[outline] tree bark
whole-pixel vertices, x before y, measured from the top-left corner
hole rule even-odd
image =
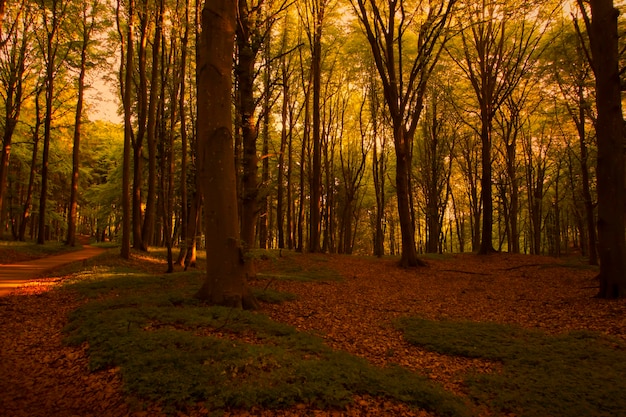
[[[236,4],[230,0],[207,0],[203,7],[197,52],[198,136],[198,171],[205,199],[205,218],[207,265],[207,277],[196,297],[212,304],[241,308],[256,308],[257,304],[247,285],[246,268],[240,237],[234,159],[231,101],[232,80],[231,75],[236,19]]]
[[[40,136],[41,121],[40,98],[42,91],[43,91],[40,84],[36,89],[34,101],[35,103],[35,125],[33,129],[33,149],[31,159],[31,163],[29,175],[29,180],[27,188],[26,197],[24,204],[19,228],[18,237],[18,241],[25,241],[26,227],[31,217],[32,201],[35,183],[37,161]],[[33,229],[31,225],[31,231]]]
[[[79,181],[80,159],[80,149],[84,94],[85,88],[85,80],[87,61],[87,51],[90,41],[90,37],[93,26],[93,22],[94,16],[91,17],[92,23],[88,22],[87,10],[83,9],[82,24],[83,36],[81,48],[81,52],[80,69],[78,78],[77,99],[75,118],[73,145],[72,166],[72,175],[69,206],[68,221],[68,228],[66,241],[66,245],[75,246],[76,231]]]
[[[321,116],[320,111],[321,101],[321,73],[322,51],[321,39],[322,37],[322,25],[324,17],[325,0],[317,2],[317,7],[314,8],[315,12],[312,17],[314,21],[311,49],[312,54],[311,58],[312,86],[313,90],[312,117],[312,161],[310,183],[309,241],[308,252],[321,252],[321,181],[322,177],[321,166]]]
[[[50,8],[51,14],[49,23],[46,19],[44,23],[46,30],[45,58],[46,63],[45,102],[46,104],[44,126],[44,136],[42,156],[41,189],[39,208],[39,226],[37,244],[44,244],[46,239],[46,214],[48,185],[50,144],[52,133],[52,122],[55,88],[55,78],[57,61],[58,41],[57,37],[60,24],[63,17],[64,9],[59,9],[59,0],[53,0]]]
[[[150,245],[154,243],[153,238],[156,220],[157,180],[157,127],[157,106],[164,98],[159,96],[159,82],[164,83],[168,82],[160,76],[159,59],[162,53],[160,49],[165,49],[165,45],[161,45],[164,15],[164,9],[163,0],[159,0],[157,6],[155,30],[152,51],[152,62],[149,99],[147,118],[146,139],[148,151],[148,171],[145,215],[143,222],[141,234],[143,243],[145,250]]]
[[[600,258],[600,283],[599,296],[603,298],[620,298],[626,296],[626,253],[624,211],[625,204],[624,181],[624,123],[622,113],[618,45],[618,11],[613,5],[613,0],[590,0],[592,16],[590,36],[593,61],[596,78],[596,89],[598,118],[596,127],[598,147],[597,176],[598,208],[598,251]]]
[[[258,133],[255,115],[256,105],[254,97],[255,64],[258,48],[252,45],[251,23],[246,0],[238,0],[238,21],[236,35],[238,55],[236,70],[238,94],[238,115],[240,119],[243,151],[242,162],[243,175],[242,182],[241,205],[242,209],[241,218],[241,236],[245,250],[251,249],[254,245],[255,229],[257,216],[258,180],[258,170],[257,143]]]
[[[180,119],[181,149],[180,199],[181,197],[181,233],[180,235],[182,243],[178,258],[176,264],[183,266],[187,250],[189,225],[189,204],[187,180],[188,156],[187,116],[185,103],[187,58],[187,49],[189,37],[189,0],[185,0],[185,10],[184,33],[181,43],[181,59],[179,73],[180,78],[179,111]]]
[[[284,182],[285,172],[285,153],[287,148],[288,130],[288,112],[290,96],[290,90],[288,82],[288,78],[286,58],[281,59],[282,93],[281,120],[282,120],[280,149],[278,157],[277,190],[277,204],[276,208],[277,212],[278,244],[279,249],[285,248],[285,217],[284,206],[285,186]],[[287,228],[288,234],[290,231],[290,226],[288,223]],[[290,208],[287,204],[287,213],[290,213]]]
[[[132,126],[132,104],[131,100],[132,88],[132,70],[134,63],[133,54],[134,44],[134,0],[128,0],[128,27],[126,35],[126,64],[124,70],[124,79],[121,84],[122,88],[122,98],[124,113],[124,132],[122,190],[122,234],[121,257],[125,259],[130,259],[131,214],[130,175]],[[118,20],[119,18],[119,9],[121,0],[118,0]]]
[[[7,64],[8,72],[4,81],[5,93],[4,131],[2,137],[2,152],[0,156],[0,223],[3,219],[3,203],[6,192],[11,148],[13,135],[18,122],[24,97],[23,90],[24,75],[26,68],[26,59],[29,46],[28,41],[28,37],[24,35],[19,43],[15,38],[15,44],[10,52],[11,59]],[[4,1],[0,2],[0,25],[4,14]],[[24,29],[26,31],[30,28],[30,24],[27,24]],[[2,34],[0,26],[0,38]]]

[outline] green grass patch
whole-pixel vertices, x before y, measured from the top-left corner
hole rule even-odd
[[[118,248],[122,246],[120,242],[115,240],[110,240],[112,241],[108,241],[94,242],[90,244],[91,246],[106,249]]]
[[[79,245],[73,247],[65,245],[63,242],[47,242],[43,246],[34,242],[0,241],[0,264],[20,262],[41,258],[47,256],[60,254],[75,251],[83,247]]]
[[[626,347],[624,343],[595,334],[578,331],[556,336],[504,324],[443,321],[433,321],[416,318],[405,318],[397,321],[398,327],[403,330],[406,340],[413,344],[444,354],[500,361],[504,365],[501,373],[467,375],[466,381],[471,395],[478,402],[486,404],[499,413],[512,413],[521,417],[540,417],[544,416],[563,417],[594,417],[626,415],[626,379]]]
[[[455,258],[455,254],[449,253],[423,253],[418,255],[419,258],[426,261],[431,260],[447,261],[454,260]]]
[[[320,337],[298,331],[291,326],[275,322],[260,313],[207,306],[192,297],[204,278],[204,274],[177,273],[154,276],[138,272],[131,273],[119,267],[94,266],[67,286],[88,298],[84,305],[72,313],[65,331],[66,343],[74,345],[88,342],[90,367],[94,371],[120,366],[124,387],[130,398],[156,402],[173,412],[202,400],[211,412],[232,408],[284,408],[299,403],[311,404],[321,408],[342,408],[357,394],[382,396],[434,411],[443,416],[469,416],[463,401],[421,375],[396,367],[382,369],[348,353],[330,349]]]
[[[254,252],[254,258],[269,262],[270,267],[264,268],[262,272],[257,273],[257,278],[261,279],[293,281],[302,282],[335,282],[342,281],[343,277],[336,271],[328,266],[328,258],[324,255],[304,255],[284,250],[279,252],[273,251]]]
[[[257,300],[268,303],[273,304],[280,304],[287,301],[292,301],[296,299],[296,295],[288,292],[277,291],[270,288],[263,289],[257,288],[253,288],[252,291]]]

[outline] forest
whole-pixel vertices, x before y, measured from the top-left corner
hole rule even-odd
[[[222,416],[590,417],[626,415],[626,184],[622,90],[626,90],[623,1],[608,0],[65,0],[0,0],[0,226],[0,416]]]
[[[421,253],[493,252],[585,256],[592,265],[598,264],[598,146],[599,118],[594,61],[601,63],[590,41],[591,7],[586,1],[562,2],[547,0],[436,0],[240,0],[237,5],[231,96],[237,200],[241,241],[244,248],[284,248],[298,251],[347,254],[400,255],[403,266],[419,265]],[[170,265],[193,262],[196,247],[204,248],[203,204],[221,195],[202,195],[198,172],[199,117],[197,48],[203,4],[190,0],[20,0],[3,3],[0,42],[0,103],[3,152],[0,167],[0,220],[3,239],[75,242],[76,234],[89,234],[102,241],[119,241],[143,252],[160,245],[170,248]],[[112,116],[103,111],[110,101],[118,104]]]

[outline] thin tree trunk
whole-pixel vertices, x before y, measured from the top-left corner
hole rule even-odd
[[[39,101],[42,90],[39,86],[36,90],[34,102],[35,102],[35,125],[33,129],[33,146],[28,184],[25,201],[23,207],[22,216],[19,229],[18,240],[25,241],[25,234],[27,225],[31,219],[32,201],[35,183],[37,161],[38,155],[38,148],[40,137],[41,118],[40,103]],[[31,231],[33,228],[31,225]]]
[[[72,175],[69,206],[68,221],[68,228],[66,241],[66,245],[75,246],[75,242],[77,222],[77,204],[79,184],[80,156],[80,150],[83,104],[85,85],[84,81],[86,73],[87,54],[87,50],[90,40],[90,33],[91,29],[87,26],[87,21],[86,10],[83,10],[83,28],[84,32],[81,53],[80,70],[78,79],[77,98],[75,117],[72,163]]]
[[[277,212],[278,246],[280,249],[285,248],[285,224],[284,201],[285,187],[284,182],[285,160],[285,153],[287,145],[287,123],[289,100],[289,88],[286,70],[284,61],[282,64],[282,99],[281,116],[282,120],[280,149],[278,157],[277,190],[277,204],[276,208]],[[289,213],[289,207],[287,204],[287,213]],[[286,229],[289,231],[289,224]]]
[[[482,228],[481,241],[478,254],[486,254],[495,252],[492,239],[493,233],[493,210],[492,187],[492,169],[491,146],[492,148],[490,122],[487,115],[483,115],[481,135],[482,144],[481,153],[482,170],[481,183],[481,198],[483,206],[482,211]]]
[[[124,136],[123,159],[122,198],[122,236],[121,257],[125,259],[130,259],[131,213],[130,178],[131,150],[132,145],[131,141],[133,129],[132,122],[132,104],[131,97],[133,89],[132,86],[132,69],[134,65],[133,54],[134,56],[133,45],[134,41],[133,37],[134,27],[134,0],[128,0],[128,14],[129,18],[126,36],[126,64],[123,70],[124,78],[122,85],[122,97],[124,113]],[[118,0],[118,17],[121,0]],[[118,20],[118,27],[121,25]]]
[[[153,238],[156,219],[157,174],[156,147],[157,106],[163,98],[159,96],[159,81],[162,85],[167,81],[160,76],[159,58],[162,54],[160,50],[165,48],[165,45],[161,45],[162,35],[164,9],[163,0],[158,0],[156,26],[152,50],[152,61],[150,89],[148,108],[146,138],[148,150],[148,172],[145,217],[143,222],[141,235],[145,250],[150,245],[154,243]]]
[[[201,218],[202,206],[202,198],[200,191],[196,191],[192,199],[188,219],[188,226],[186,247],[186,251],[184,261],[184,267],[185,271],[190,267],[195,267],[196,265],[197,237]],[[197,190],[199,190],[200,185],[198,184]]]
[[[588,150],[586,145],[585,112],[584,100],[581,99],[581,103],[579,103],[579,110],[578,127],[580,151],[580,161],[582,188],[582,193],[585,210],[585,216],[587,229],[589,265],[598,265],[596,234],[596,228],[593,203],[590,188],[588,161]],[[579,91],[579,97],[583,98],[582,91]],[[582,90],[582,86],[578,88]]]
[[[52,131],[52,121],[54,101],[55,72],[55,66],[57,63],[57,46],[55,41],[61,18],[58,8],[59,0],[53,0],[50,9],[52,14],[51,17],[50,27],[45,21],[47,39],[45,47],[46,64],[45,100],[46,106],[44,124],[44,137],[42,157],[41,186],[41,190],[39,208],[39,226],[37,244],[44,244],[46,239],[46,216],[48,185],[50,144]]]
[[[143,181],[144,152],[143,150],[147,124],[148,112],[148,98],[147,67],[146,61],[147,57],[148,15],[148,0],[141,0],[141,3],[137,10],[139,18],[139,41],[137,54],[137,58],[139,82],[137,90],[137,134],[134,140],[133,147],[133,174],[132,197],[132,219],[133,241],[133,248],[143,251],[147,250],[146,242],[144,242],[142,233],[143,225],[142,193]]]
[[[321,232],[321,182],[322,178],[321,167],[321,116],[320,112],[321,102],[320,98],[321,88],[321,72],[322,50],[321,44],[322,32],[322,23],[324,19],[324,7],[325,3],[324,0],[319,2],[313,17],[314,21],[313,34],[311,49],[312,49],[311,64],[313,96],[312,111],[312,161],[310,183],[309,239],[308,251],[313,253],[321,250],[320,242]]]
[[[185,1],[185,9],[184,34],[181,43],[181,59],[179,72],[180,80],[179,109],[181,144],[181,169],[180,184],[181,212],[180,214],[181,228],[180,238],[182,243],[176,264],[183,266],[188,242],[189,204],[187,180],[188,150],[187,123],[186,105],[185,101],[187,58],[187,50],[189,35],[189,0]]]
[[[400,266],[405,267],[423,266],[426,264],[418,258],[416,249],[413,219],[411,215],[410,186],[410,174],[411,160],[408,148],[408,139],[402,127],[394,126],[394,134],[396,158],[396,177],[397,203],[402,243]]]
[[[0,156],[0,224],[3,219],[3,203],[6,192],[11,148],[13,135],[18,122],[21,110],[23,98],[23,82],[25,69],[25,63],[28,47],[27,36],[23,36],[20,44],[16,47],[16,53],[10,52],[14,57],[9,65],[10,71],[5,93],[5,116],[4,131],[2,137],[2,152]],[[2,17],[4,13],[4,0],[0,6],[0,26]],[[0,39],[2,33],[0,28]],[[23,29],[28,30],[29,26]]]

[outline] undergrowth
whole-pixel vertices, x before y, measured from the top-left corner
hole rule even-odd
[[[343,408],[356,395],[381,396],[433,411],[442,416],[463,416],[468,414],[462,401],[425,377],[398,367],[376,368],[363,359],[341,351],[333,351],[317,336],[301,332],[290,326],[273,321],[263,314],[208,306],[192,297],[204,278],[202,272],[155,275],[139,271],[131,272],[123,264],[120,272],[116,266],[94,266],[88,271],[81,272],[69,287],[88,299],[84,305],[72,313],[66,329],[66,343],[75,345],[87,342],[91,370],[97,371],[115,367],[120,368],[125,390],[130,398],[159,403],[172,413],[202,401],[207,409],[216,411],[234,408],[247,409],[254,407],[283,408],[302,403],[322,408]]]
[[[4,241],[0,240],[0,264],[19,262],[35,259],[47,256],[60,254],[75,251],[81,248],[80,244],[74,247],[66,245],[62,242],[47,242],[43,245],[32,242]]]
[[[432,321],[419,318],[405,318],[397,321],[398,327],[404,331],[404,337],[411,343],[443,354],[493,360],[503,363],[503,372],[497,373],[467,375],[466,381],[471,396],[478,402],[489,404],[496,411],[503,414],[511,413],[521,417],[604,417],[626,415],[626,398],[623,394],[626,390],[626,346],[622,342],[588,332],[578,331],[560,335],[549,335],[539,331],[526,330],[516,326],[491,323]]]
[[[265,252],[254,251],[249,255],[261,261],[269,262],[270,266],[263,272],[257,274],[257,278],[269,280],[308,282],[333,282],[342,281],[343,277],[336,271],[326,265],[328,258],[322,254],[312,254],[304,255],[285,250],[263,251]]]

